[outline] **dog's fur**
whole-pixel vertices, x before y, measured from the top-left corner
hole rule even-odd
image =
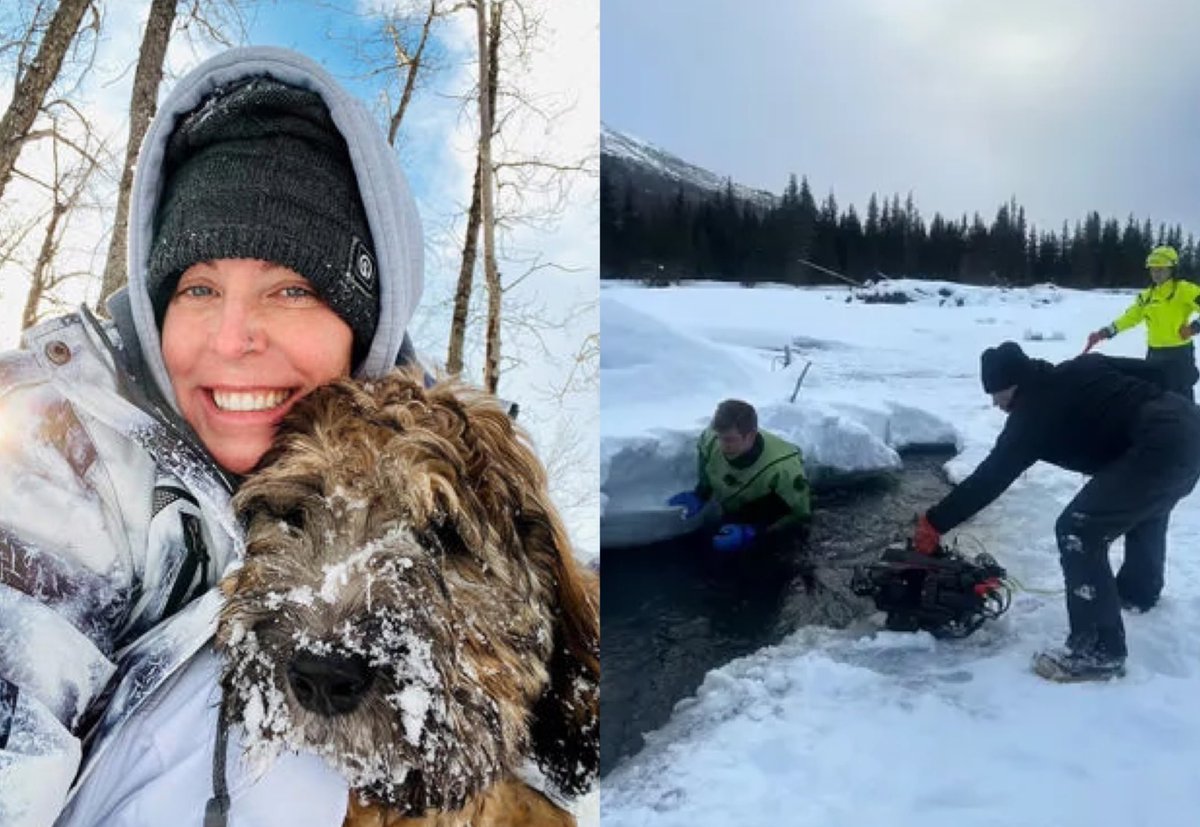
[[[228,599],[219,621],[218,646],[226,656],[223,682],[229,718],[244,725],[253,752],[266,759],[281,747],[319,753],[351,782],[347,824],[463,825],[574,824],[567,814],[518,780],[516,771],[531,757],[558,792],[575,796],[593,785],[598,763],[599,620],[597,579],[577,564],[548,493],[544,469],[493,397],[449,381],[426,389],[418,376],[399,371],[369,384],[344,380],[314,391],[287,416],[272,449],[242,486],[233,503],[247,528],[246,563],[222,584]],[[300,704],[288,670],[296,656],[355,658],[374,669],[372,681],[354,710],[322,715]]]

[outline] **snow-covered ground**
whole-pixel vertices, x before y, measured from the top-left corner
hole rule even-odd
[[[1167,590],[1159,607],[1146,616],[1126,616],[1130,653],[1127,678],[1104,685],[1059,685],[1043,682],[1027,669],[1033,651],[1061,643],[1067,626],[1052,523],[1084,478],[1041,463],[956,534],[967,550],[985,547],[1025,586],[1007,615],[964,641],[935,641],[925,634],[802,629],[780,644],[712,671],[694,697],[679,703],[669,724],[647,737],[647,747],[604,778],[602,804],[604,827],[699,825],[875,825],[1072,827],[1076,825],[1194,825],[1200,797],[1200,555],[1200,494],[1178,506],[1170,529]],[[986,454],[1004,422],[978,384],[980,350],[1012,338],[1034,356],[1057,362],[1080,353],[1087,332],[1111,321],[1132,301],[1132,291],[1084,293],[1046,288],[999,290],[920,282],[890,282],[880,292],[902,290],[918,300],[904,305],[864,303],[846,289],[743,288],[705,284],[663,290],[609,284],[602,287],[602,474],[607,514],[646,505],[692,483],[692,439],[721,398],[741,397],[759,406],[766,425],[799,442],[811,464],[843,468],[888,467],[888,451],[914,443],[955,441],[963,450],[946,468],[953,480],[963,479]],[[1137,329],[1100,346],[1111,355],[1141,356],[1145,335]],[[812,362],[794,406],[787,401],[807,360]],[[771,362],[786,343],[794,350],[790,368]]]

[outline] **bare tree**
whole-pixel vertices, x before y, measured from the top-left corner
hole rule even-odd
[[[54,12],[32,60],[28,62],[20,59],[12,99],[0,122],[0,199],[10,181],[21,149],[29,138],[33,125],[51,87],[57,78],[72,42],[78,33],[85,13],[92,5],[92,0],[61,0]],[[93,8],[93,14],[98,27],[98,12]],[[38,16],[35,12],[33,26],[37,25]]]
[[[117,206],[97,309],[104,313],[107,298],[126,282],[126,266],[128,219],[134,169],[141,144],[156,111],[158,90],[163,76],[163,68],[177,9],[177,0],[152,0],[140,48],[132,89],[129,112],[129,131],[123,168],[118,190]]]
[[[14,259],[28,237],[40,222],[46,218],[48,214],[40,214],[13,221],[6,226],[0,229],[0,269]]]
[[[562,214],[571,185],[580,174],[593,173],[586,160],[555,161],[546,156],[520,154],[508,145],[518,135],[528,135],[532,130],[525,130],[529,118],[538,118],[545,133],[562,112],[521,87],[516,71],[527,67],[540,36],[541,19],[525,0],[479,0],[474,4],[480,61],[479,84],[473,95],[480,111],[480,141],[453,313],[447,369],[454,374],[462,370],[473,275],[478,259],[481,233],[488,308],[485,320],[485,348],[484,385],[495,391],[501,374],[515,363],[501,355],[502,318],[509,325],[503,298],[531,273],[557,266],[543,261],[543,252],[517,250],[506,240],[517,227],[548,230]],[[501,282],[498,264],[501,259],[525,271],[507,284]],[[481,19],[486,19],[487,40],[480,38]],[[502,65],[510,75],[508,82],[502,81]],[[551,327],[560,327],[554,320],[545,319]]]
[[[600,336],[598,331],[594,330],[586,334],[575,351],[570,357],[570,368],[566,377],[558,387],[552,390],[553,395],[561,404],[568,395],[576,393],[594,393],[598,391],[599,380],[598,369],[600,354]],[[595,312],[596,302],[588,302],[579,309],[585,312]]]
[[[541,18],[534,8],[539,0],[410,0],[406,8],[385,19],[382,29],[391,48],[386,63],[395,67],[400,84],[399,104],[388,108],[388,139],[395,145],[400,123],[408,110],[420,71],[428,80],[427,47],[441,22],[465,8],[473,13],[477,84],[463,99],[463,105],[478,112],[475,167],[465,221],[445,366],[450,374],[461,374],[465,368],[469,329],[484,328],[483,385],[494,392],[502,374],[521,360],[503,354],[501,339],[525,325],[562,328],[550,314],[527,314],[510,296],[528,275],[557,265],[544,262],[544,251],[514,249],[512,232],[518,228],[547,229],[561,216],[572,181],[588,170],[586,162],[552,160],[553,151],[515,151],[510,147],[537,130],[549,134],[559,113],[524,85],[519,71],[526,69],[539,41]],[[506,284],[501,280],[500,261],[518,273]],[[487,311],[476,315],[471,308],[479,291]],[[477,291],[475,269],[482,268],[484,287]],[[542,120],[528,129],[533,118]],[[509,320],[510,307],[516,315]]]
[[[472,193],[472,199],[468,215],[467,227],[463,242],[463,248],[454,299],[446,368],[451,375],[460,375],[463,369],[464,347],[477,253],[481,207],[481,167],[477,156]]]
[[[388,137],[389,145],[394,146],[404,117],[411,102],[418,78],[421,73],[426,49],[435,20],[450,12],[439,12],[437,0],[430,0],[420,27],[420,33],[416,47],[410,51],[406,46],[397,19],[393,17],[386,20],[384,28],[392,46],[395,68],[404,75],[401,97],[389,120]]]
[[[485,280],[488,288],[488,309],[486,329],[486,348],[484,372],[484,388],[493,394],[497,390],[500,376],[500,326],[502,291],[496,251],[492,161],[493,119],[491,96],[489,91],[493,58],[492,43],[498,44],[503,7],[503,0],[493,0],[488,5],[482,0],[476,0],[476,13],[479,59],[479,110],[480,116],[478,160],[481,207],[480,218],[482,225]]]
[[[463,244],[459,275],[455,293],[447,361],[447,371],[455,376],[462,372],[465,337],[474,273],[476,267],[480,225],[482,220],[483,179],[482,172],[484,168],[481,153],[477,152],[471,202]],[[486,71],[486,101],[489,113],[494,111],[498,85],[500,15],[495,15],[488,36]],[[481,78],[485,70],[481,64]]]
[[[129,115],[129,132],[118,193],[117,208],[105,265],[101,290],[96,305],[97,312],[106,313],[106,301],[111,294],[124,285],[127,279],[127,241],[130,202],[134,172],[141,145],[156,112],[158,91],[164,75],[165,58],[180,11],[180,0],[152,0],[139,51],[130,100]],[[178,30],[188,33],[198,29],[201,39],[228,45],[244,31],[238,0],[187,0]]]
[[[326,32],[326,39],[341,43],[353,57],[355,63],[367,67],[362,77],[372,79],[386,75],[396,75],[399,97],[393,104],[391,88],[384,89],[385,126],[389,145],[396,147],[400,138],[402,125],[411,104],[426,80],[446,67],[447,61],[433,46],[441,25],[463,9],[470,8],[470,0],[393,0],[387,3],[372,3],[367,10],[351,10],[336,2],[319,4],[356,21],[349,33]],[[376,35],[363,37],[360,22],[365,19],[372,21],[371,26],[378,26]]]
[[[439,25],[464,9],[474,9],[473,0],[410,0],[383,15],[381,27],[388,50],[387,58],[382,63],[388,72],[396,72],[400,91],[398,101],[388,107],[387,138],[390,146],[396,146],[403,121],[421,81],[443,68],[439,61],[429,59],[428,47]],[[463,345],[477,255],[481,207],[479,166],[477,162],[467,226],[460,262],[460,273],[455,296],[447,365],[448,371],[455,376],[463,371]],[[381,61],[377,54],[361,57],[369,64],[379,65]],[[495,72],[493,68],[491,84],[493,105]]]
[[[62,157],[60,147],[68,145],[60,138],[58,123],[51,125],[52,139],[52,178],[49,184],[51,192],[51,204],[41,244],[32,271],[32,277],[22,315],[22,330],[38,322],[40,306],[68,279],[87,274],[86,268],[73,271],[63,269],[58,255],[72,212],[78,209],[92,175],[100,165],[100,153],[93,151],[83,153],[71,152],[78,160],[68,165]],[[90,132],[86,141],[91,142]]]
[[[569,189],[581,176],[597,174],[593,150],[576,162],[554,144],[561,140],[555,121],[563,111],[528,71],[535,65],[531,57],[541,46],[538,11],[550,7],[541,0],[468,0],[452,8],[447,0],[436,9],[447,16],[464,7],[473,14],[473,28],[468,60],[478,60],[471,90],[460,96],[465,125],[469,118],[475,153],[469,200],[463,203],[451,233],[459,237],[458,281],[455,288],[446,369],[460,375],[477,355],[484,357],[482,384],[494,393],[501,378],[516,368],[537,366],[519,392],[528,406],[521,417],[536,435],[538,451],[556,482],[556,502],[571,513],[596,509],[596,480],[579,472],[596,464],[594,441],[586,438],[598,379],[598,326],[595,320],[596,301],[589,296],[563,312],[561,298],[539,296],[534,276],[545,276],[548,269],[570,270],[551,261],[555,256],[524,233],[555,227],[566,209]],[[389,105],[382,121],[396,146],[395,116],[404,117],[416,95],[411,92],[412,66],[418,65],[426,84],[432,76],[425,61],[414,62],[423,38],[440,36],[439,20],[426,29],[431,6],[409,2],[404,47],[373,62],[398,67],[397,105]],[[547,136],[541,147],[529,138],[540,133]],[[422,54],[442,55],[435,47]]]

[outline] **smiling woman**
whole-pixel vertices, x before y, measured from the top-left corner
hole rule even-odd
[[[422,236],[414,203],[391,150],[370,113],[313,61],[282,49],[234,49],[208,60],[172,88],[143,142],[132,198],[129,287],[110,302],[111,323],[81,311],[26,331],[23,348],[0,359],[0,477],[0,824],[147,824],[200,816],[211,794],[211,772],[193,770],[211,760],[211,732],[174,722],[166,736],[180,751],[170,765],[155,765],[154,748],[123,755],[109,746],[143,730],[150,709],[166,702],[163,695],[190,673],[209,638],[219,578],[237,556],[241,535],[229,499],[266,452],[283,416],[311,390],[341,376],[375,379],[414,359],[405,331],[422,289]],[[345,785],[317,783],[318,770],[302,761],[285,763],[257,794],[272,802],[258,815],[244,807],[238,824],[329,823],[328,812],[346,809]],[[138,778],[137,793],[105,808],[87,796],[89,778]]]
[[[256,259],[221,259],[194,264],[183,274],[167,308],[163,326],[163,355],[182,415],[221,466],[238,474],[250,471],[270,445],[277,426],[294,403],[316,387],[349,373],[353,331],[316,293],[308,281],[290,269]]]
[[[252,469],[269,446],[276,426],[293,403],[319,385],[344,375],[367,354],[380,315],[375,247],[346,144],[319,95],[266,77],[244,80],[209,98],[181,121],[166,145],[164,193],[155,225],[146,283],[155,318],[161,322],[163,358],[177,409],[221,467],[239,475]]]

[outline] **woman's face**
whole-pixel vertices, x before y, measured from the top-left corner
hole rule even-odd
[[[1149,273],[1154,284],[1160,284],[1162,283],[1171,277],[1172,268],[1168,267],[1149,267]]]
[[[309,391],[349,372],[353,335],[349,326],[321,300],[305,278],[286,267],[255,259],[223,259],[194,264],[182,275],[167,308],[162,331],[163,355],[180,411],[220,466],[234,473],[246,473],[254,467],[271,444],[277,425],[289,409]]]

